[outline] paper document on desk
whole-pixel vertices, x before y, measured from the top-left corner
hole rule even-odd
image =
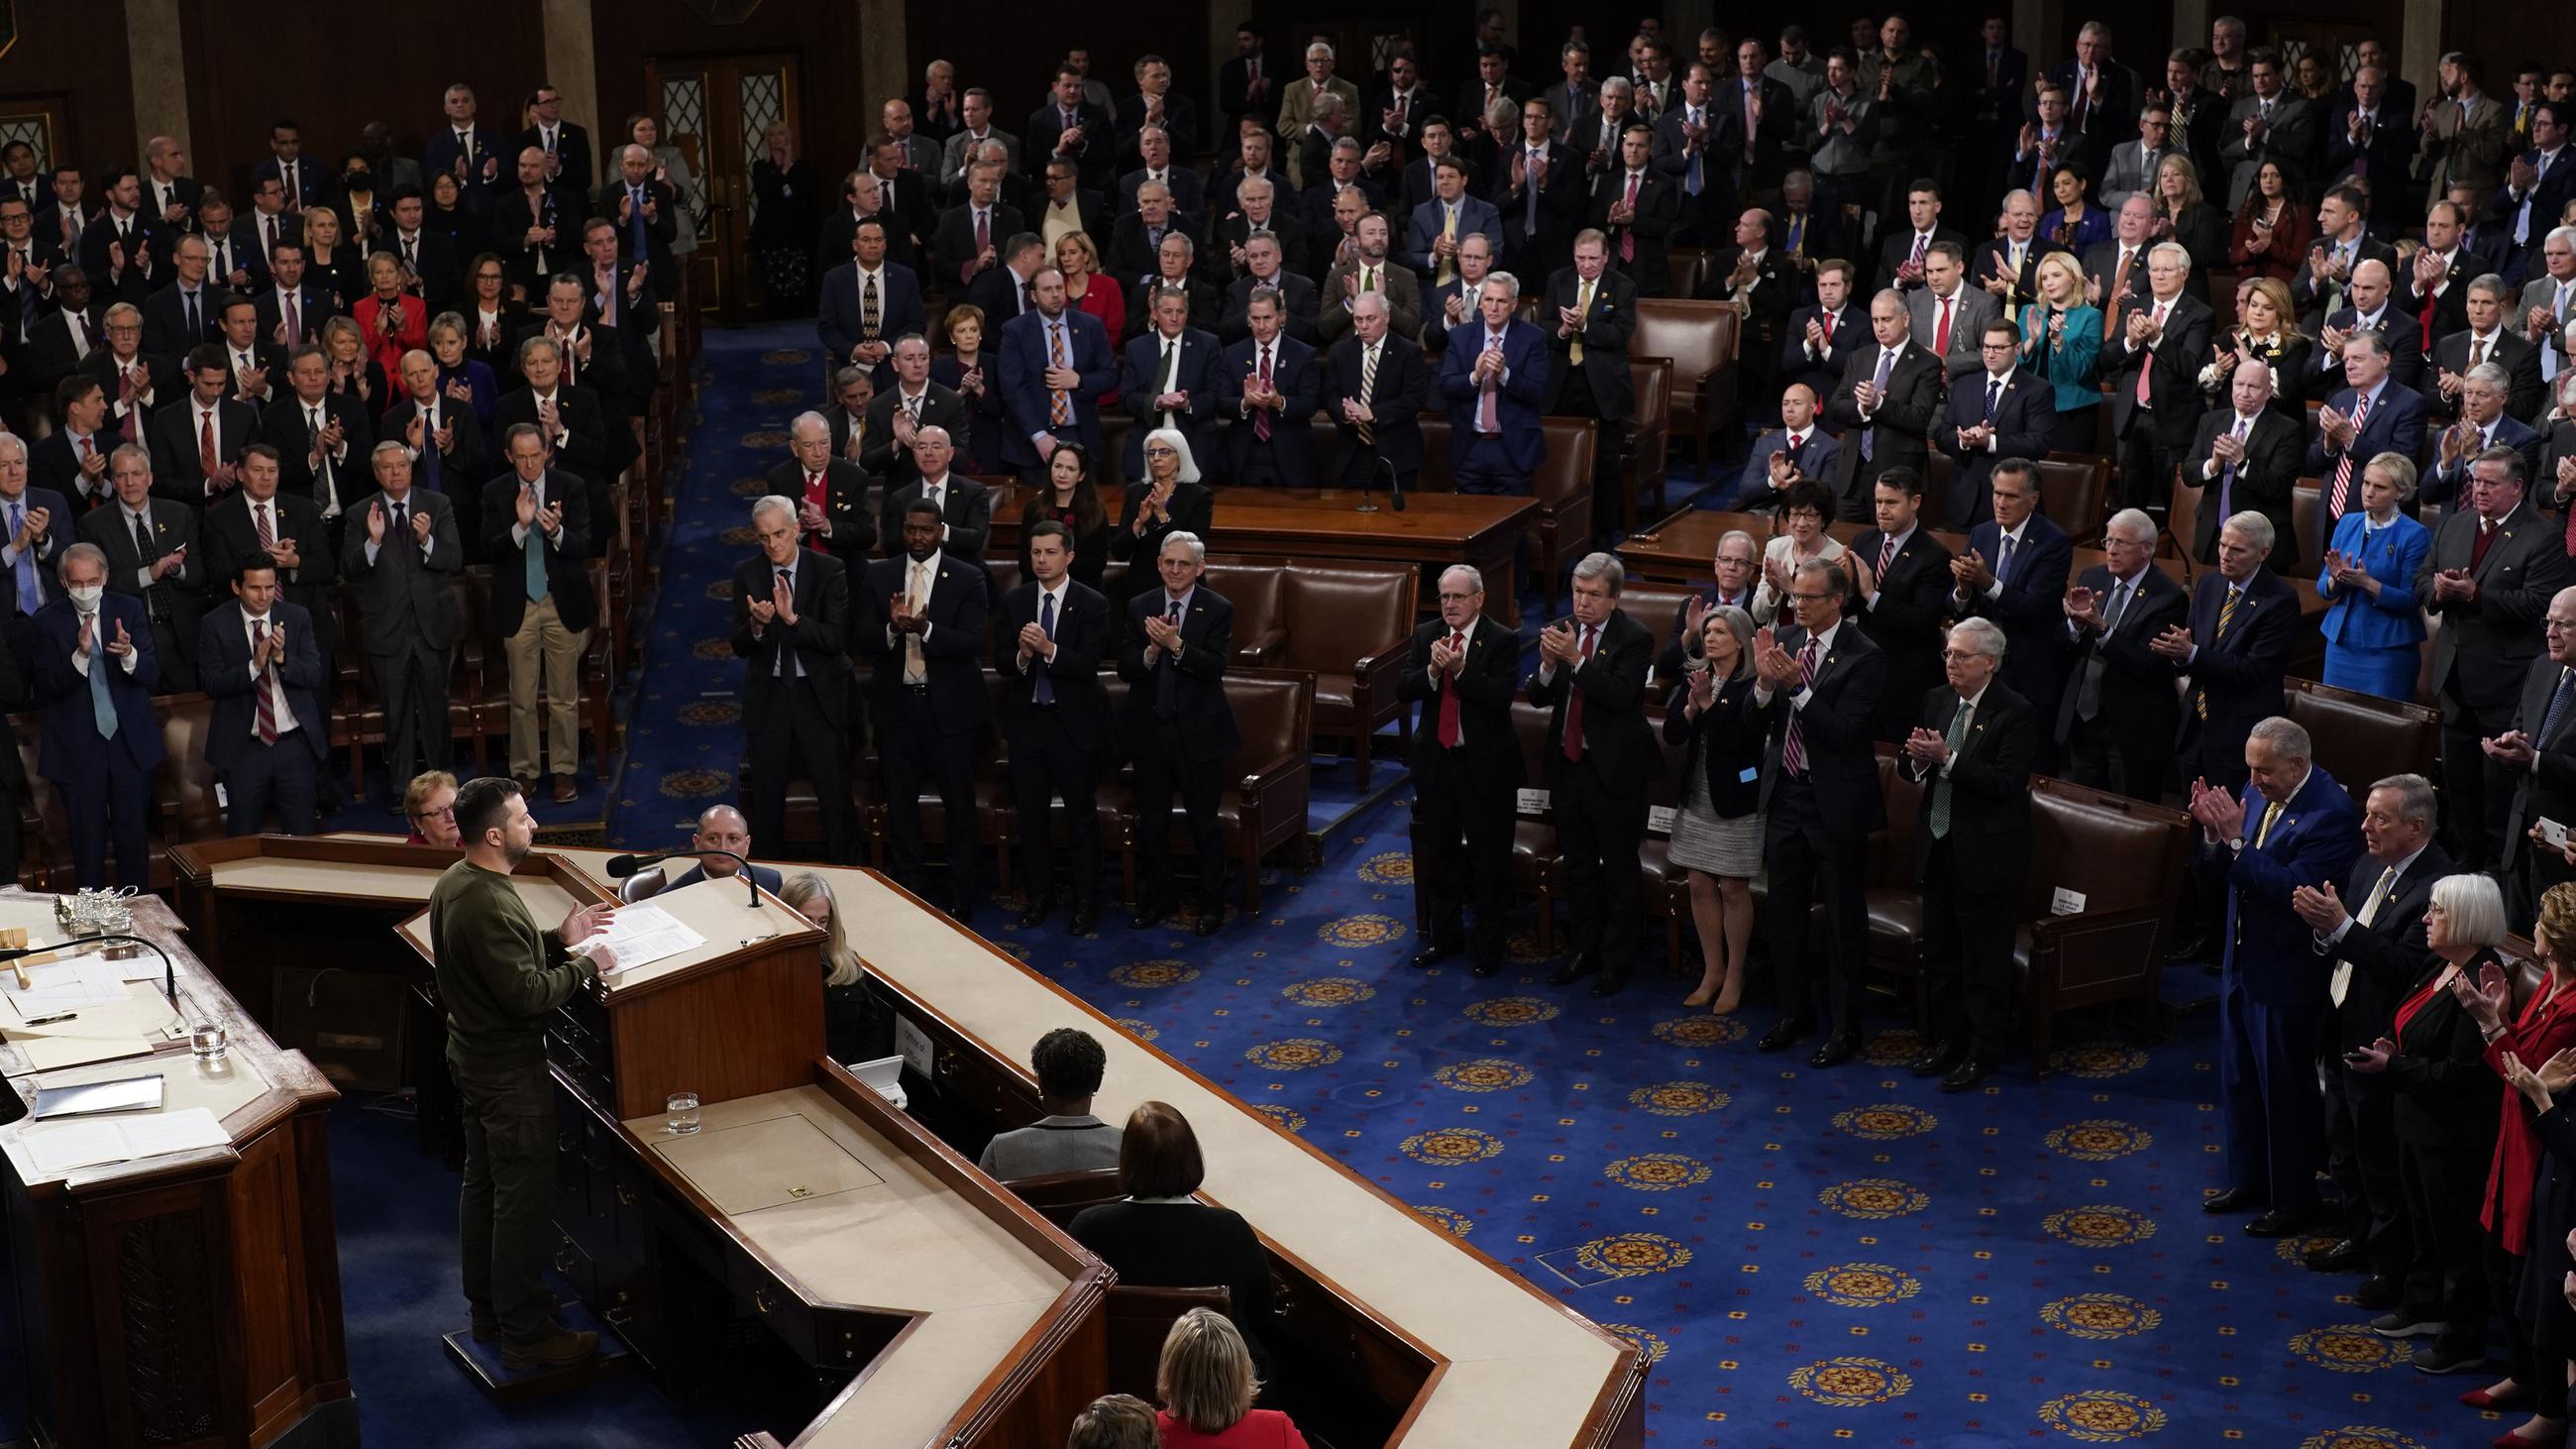
[[[59,1177],[87,1167],[176,1152],[231,1145],[229,1135],[209,1109],[191,1108],[154,1116],[111,1121],[81,1121],[29,1130],[22,1140],[36,1170],[48,1177]]]
[[[15,1011],[15,1023],[85,1007],[120,1004],[129,996],[122,977],[113,964],[91,956],[37,966],[30,973],[30,984],[23,990],[14,986],[14,975],[0,971],[0,983],[6,983],[8,1003]]]
[[[620,906],[609,928],[579,944],[576,950],[603,945],[614,955],[613,971],[628,970],[678,955],[705,944],[706,938],[659,907],[648,904]]]

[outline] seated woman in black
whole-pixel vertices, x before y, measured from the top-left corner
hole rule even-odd
[[[1049,487],[1032,494],[1021,507],[1019,557],[1022,578],[1032,578],[1029,557],[1029,531],[1037,522],[1052,520],[1063,524],[1074,533],[1071,577],[1088,587],[1098,590],[1109,554],[1112,526],[1100,502],[1089,454],[1079,443],[1060,443],[1048,460]]]
[[[1213,506],[1213,493],[1202,483],[1187,438],[1175,429],[1155,429],[1147,434],[1141,446],[1148,479],[1128,486],[1122,516],[1110,539],[1112,557],[1151,562],[1159,557],[1164,537],[1173,532],[1188,532],[1207,541]]]
[[[1205,1171],[1193,1129],[1176,1107],[1149,1100],[1134,1109],[1124,1128],[1119,1163],[1126,1199],[1085,1209],[1070,1225],[1071,1236],[1114,1268],[1121,1283],[1150,1287],[1226,1287],[1231,1293],[1230,1318],[1243,1327],[1262,1378],[1271,1379],[1269,1357],[1258,1331],[1271,1317],[1270,1265],[1250,1226],[1238,1213],[1194,1201]]]

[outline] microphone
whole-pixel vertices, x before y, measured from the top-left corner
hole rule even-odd
[[[688,849],[646,854],[625,853],[614,856],[606,863],[606,871],[613,879],[626,879],[636,874],[644,867],[672,858],[698,858],[714,856],[732,860],[742,867],[742,873],[749,889],[750,903],[755,909],[762,906],[758,884],[752,873],[752,863],[744,856],[730,851]],[[5,953],[0,953],[0,960],[6,960]]]
[[[175,961],[158,943],[140,935],[115,933],[80,937],[56,945],[0,949],[0,965],[26,958],[60,952],[77,952],[88,945],[121,942],[137,944],[150,948],[165,963],[165,998],[176,1008]]]

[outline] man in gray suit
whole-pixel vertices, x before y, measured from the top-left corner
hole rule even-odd
[[[2576,227],[2560,226],[2547,233],[2540,250],[2544,271],[2524,284],[2517,306],[2504,318],[2507,328],[2531,341],[2540,351],[2540,369],[2545,383],[2554,385],[2557,373],[2566,367],[2565,323],[2576,318]]]
[[[1003,147],[1009,172],[1015,175],[1021,171],[1018,137],[993,128],[990,95],[981,87],[967,89],[962,96],[963,129],[949,136],[943,146],[938,175],[943,194],[960,182],[969,159],[985,143],[997,143]]]
[[[420,770],[445,770],[450,762],[449,689],[452,655],[460,634],[459,612],[450,577],[464,566],[461,542],[451,505],[444,494],[414,487],[409,447],[388,439],[375,447],[369,460],[379,489],[351,507],[340,568],[359,610],[362,642],[384,711],[387,735],[384,759],[391,779],[405,781]]]
[[[2231,169],[2226,206],[2231,215],[2239,209],[2264,160],[2279,161],[2295,190],[2304,191],[2312,182],[2312,158],[2320,157],[2324,110],[2285,86],[2280,55],[2268,49],[2257,49],[2248,60],[2253,92],[2236,100],[2222,129],[2221,164]]]
[[[1923,265],[1926,285],[1904,295],[1911,320],[1910,334],[1920,347],[1939,356],[1949,377],[1956,378],[1983,368],[1979,340],[1985,324],[1999,316],[1999,301],[1989,292],[1967,286],[1965,254],[1957,242],[1939,241],[1927,248]]]
[[[2184,150],[2171,143],[2169,130],[2170,112],[2163,103],[2149,103],[2139,115],[2139,136],[2113,147],[2098,191],[2099,205],[2116,214],[2130,194],[2152,194],[2156,170],[2163,157]]]

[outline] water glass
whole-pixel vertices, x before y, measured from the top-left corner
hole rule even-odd
[[[696,1133],[701,1128],[700,1099],[694,1092],[682,1092],[668,1096],[666,1129],[677,1136]]]
[[[213,1061],[225,1057],[228,1046],[228,1032],[221,1024],[201,1023],[191,1027],[189,1040],[192,1053],[201,1061]]]

